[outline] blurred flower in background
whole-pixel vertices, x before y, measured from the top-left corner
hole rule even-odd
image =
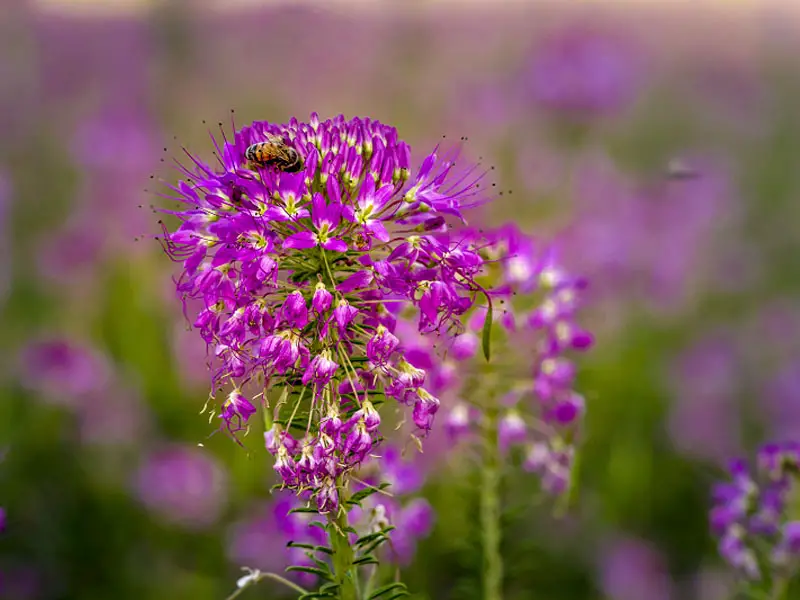
[[[724,332],[714,332],[701,339],[689,348],[678,358],[669,375],[669,385],[673,392],[673,401],[668,423],[669,432],[677,450],[698,459],[713,461],[720,465],[741,448],[740,427],[741,416],[737,398],[737,390],[740,385],[741,360],[737,353],[736,342],[733,336]]]
[[[175,446],[154,451],[145,456],[136,476],[134,486],[137,495],[143,504],[165,521],[191,529],[209,527],[220,517],[227,498],[227,476],[224,470],[210,454],[200,449]]]
[[[673,586],[664,557],[655,548],[643,541],[633,538],[620,538],[609,544],[602,553],[602,587],[605,594],[612,600],[669,600],[674,597]]]
[[[633,103],[641,86],[640,79],[643,75],[642,52],[633,42],[618,33],[604,32],[588,26],[578,25],[550,33],[539,45],[522,75],[524,89],[529,98],[542,107],[573,119],[615,115],[629,108]]]
[[[106,357],[94,349],[80,342],[64,338],[52,338],[31,341],[20,355],[20,374],[23,384],[29,389],[41,395],[42,400],[50,403],[77,408],[91,395],[103,392],[111,380],[111,368]]]

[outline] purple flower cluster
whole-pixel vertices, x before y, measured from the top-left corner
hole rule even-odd
[[[573,389],[577,368],[569,357],[570,352],[586,350],[593,344],[593,336],[578,324],[577,315],[587,282],[564,271],[554,248],[538,245],[514,226],[509,225],[485,234],[487,241],[482,251],[491,265],[486,274],[492,280],[493,320],[503,340],[492,341],[493,366],[520,364],[518,357],[528,355],[529,371],[512,371],[487,383],[492,389],[481,389],[473,362],[479,347],[479,336],[488,312],[484,309],[476,309],[469,320],[467,332],[451,338],[446,358],[435,366],[431,378],[439,384],[437,393],[455,396],[446,418],[446,428],[455,437],[472,433],[484,409],[480,399],[488,392],[501,399],[502,413],[498,424],[499,442],[502,450],[521,444],[527,444],[526,468],[541,475],[544,488],[555,494],[563,492],[568,485],[573,459],[573,444],[584,414],[584,398]],[[424,353],[419,349],[414,353],[407,353],[408,360],[423,364]],[[427,359],[433,363],[431,349]]]
[[[734,460],[730,466],[731,481],[718,484],[714,489],[710,523],[714,534],[719,537],[719,551],[723,558],[746,578],[756,580],[763,578],[763,569],[768,568],[775,576],[784,577],[793,574],[800,565],[800,521],[794,521],[788,511],[790,495],[796,488],[796,480],[800,463],[800,444],[794,443],[773,444],[764,445],[758,452],[755,469],[751,470],[744,460]]]
[[[462,330],[461,319],[475,304],[483,289],[475,280],[485,266],[476,239],[447,234],[447,219],[463,220],[462,210],[484,201],[475,167],[456,169],[455,153],[440,158],[438,147],[412,171],[409,145],[399,139],[396,130],[371,119],[337,117],[323,122],[313,113],[307,124],[292,120],[285,126],[256,121],[214,144],[219,165],[211,166],[190,155],[191,167],[180,167],[185,179],[170,188],[187,209],[167,212],[180,220],[175,230],[164,229],[163,243],[170,257],[184,265],[176,288],[186,307],[200,303],[200,309],[191,319],[216,359],[212,380],[216,391],[227,385],[231,389],[219,412],[225,429],[233,434],[243,431],[260,403],[269,427],[265,440],[285,487],[312,492],[320,512],[335,510],[339,504],[338,490],[342,475],[359,465],[378,442],[381,419],[376,407],[390,398],[412,408],[412,420],[421,431],[428,431],[441,402],[426,388],[426,372],[405,361],[403,340],[396,334],[397,314],[404,309],[416,315],[418,332],[442,334]],[[303,167],[295,173],[245,159],[247,147],[277,137],[300,156]]]

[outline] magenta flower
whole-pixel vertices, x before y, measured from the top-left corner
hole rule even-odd
[[[366,235],[374,238],[381,242],[388,242],[390,238],[389,234],[381,219],[381,214],[384,208],[394,194],[394,186],[386,184],[376,191],[375,181],[368,177],[360,191],[354,216],[356,222],[363,226]]]
[[[333,296],[326,288],[324,283],[318,282],[315,288],[315,291],[312,300],[312,310],[319,316],[326,314],[332,305]]]
[[[373,364],[380,366],[386,364],[389,359],[398,347],[400,343],[399,339],[394,335],[383,325],[379,325],[374,334],[367,343],[366,350],[367,356]]]
[[[293,291],[287,298],[283,305],[283,317],[290,328],[299,329],[303,329],[306,325],[308,321],[308,309],[303,294],[299,291]]]
[[[790,577],[800,570],[800,547],[797,524],[789,519],[791,498],[796,491],[798,467],[800,463],[800,445],[796,443],[766,444],[759,450],[754,468],[750,468],[743,460],[732,460],[730,467],[731,481],[717,484],[713,492],[713,504],[709,518],[712,531],[719,540],[719,551],[724,560],[745,578],[756,582],[765,578],[764,567],[771,572],[768,577]]]
[[[318,246],[324,249],[344,253],[347,249],[347,244],[341,239],[334,237],[341,222],[343,206],[338,203],[327,204],[322,194],[316,192],[312,199],[312,206],[311,213],[313,225],[317,231],[302,231],[289,236],[285,239],[283,244],[284,248],[308,249]]]
[[[243,429],[249,419],[257,410],[250,401],[237,389],[230,393],[227,400],[223,406],[222,412],[219,416],[224,422],[229,431],[239,431]]]
[[[324,389],[333,378],[339,366],[338,364],[331,359],[329,350],[321,354],[314,357],[311,361],[308,368],[302,378],[303,385],[307,385],[313,381],[319,389]]]

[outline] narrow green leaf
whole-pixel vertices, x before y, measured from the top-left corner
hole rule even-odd
[[[323,530],[323,531],[327,531],[327,525],[319,521],[314,520],[309,522],[308,525],[312,527],[317,527]]]
[[[388,535],[383,535],[382,537],[377,537],[370,543],[362,544],[361,550],[362,556],[370,554],[376,549],[383,544],[391,540]],[[395,527],[391,526],[385,529],[379,533],[387,534],[392,531]]]
[[[392,485],[384,481],[378,486],[365,488],[353,494],[347,502],[347,504],[356,505],[374,494],[384,490]]]
[[[388,536],[382,531],[368,534],[358,539],[355,543],[356,547],[360,547],[378,539],[383,539]]]
[[[361,549],[362,555],[365,556],[371,554],[378,548],[385,543],[389,541],[390,537],[386,536],[374,541]]]
[[[493,311],[490,303],[489,304],[482,330],[482,348],[483,354],[487,362],[490,360],[491,354],[491,334],[493,322]]]
[[[395,582],[380,587],[373,591],[372,593],[368,598],[368,600],[372,600],[380,597],[387,593],[392,592],[403,591],[407,596],[407,589],[406,585],[400,582]]]
[[[314,544],[298,543],[293,541],[289,541],[286,545],[286,547],[293,548],[298,548],[310,550],[314,550],[315,548]]]
[[[406,591],[401,591],[397,593],[386,599],[387,600],[395,600],[399,598],[408,597],[412,594]]]
[[[390,526],[374,533],[369,533],[366,535],[361,537],[356,540],[356,546],[360,547],[371,542],[375,540],[384,538],[388,539],[388,533],[394,530],[394,526]]]
[[[323,546],[319,546],[319,545],[314,547],[315,552],[320,552],[329,555],[333,555],[333,550],[330,548]]]
[[[307,573],[315,575],[324,579],[331,579],[331,574],[327,571],[320,568],[311,567],[303,566],[291,566],[286,568],[286,572],[300,572]]]
[[[374,556],[368,555],[369,556],[364,556],[357,559],[353,561],[354,565],[362,566],[372,564],[379,564],[379,562]]]
[[[337,590],[341,585],[337,582],[329,582],[324,584],[319,588],[319,592],[333,592]]]
[[[319,511],[313,508],[309,507],[299,507],[290,510],[287,514],[303,513],[306,514],[310,513],[311,514],[318,514]]]
[[[316,557],[313,552],[306,552],[305,555],[315,564],[321,569],[330,572],[330,566],[325,562]]]
[[[312,592],[301,595],[297,600],[311,600],[325,598],[336,598],[336,594],[321,592]]]

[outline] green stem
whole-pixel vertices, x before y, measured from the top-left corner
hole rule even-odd
[[[338,600],[359,600],[356,569],[353,564],[354,558],[354,553],[346,531],[349,525],[347,512],[344,508],[344,496],[342,488],[338,486],[342,506],[336,515],[329,513],[328,518],[328,532],[331,549],[333,553],[332,559],[335,581],[339,586],[338,591]]]
[[[501,461],[498,436],[498,410],[494,405],[485,409],[482,427],[483,431],[483,454],[480,495],[480,511],[483,551],[483,600],[502,600],[503,563],[500,548],[501,539],[500,504]]]
[[[788,597],[789,580],[785,578],[776,578],[773,583],[771,592],[770,596],[770,600],[786,600]]]

